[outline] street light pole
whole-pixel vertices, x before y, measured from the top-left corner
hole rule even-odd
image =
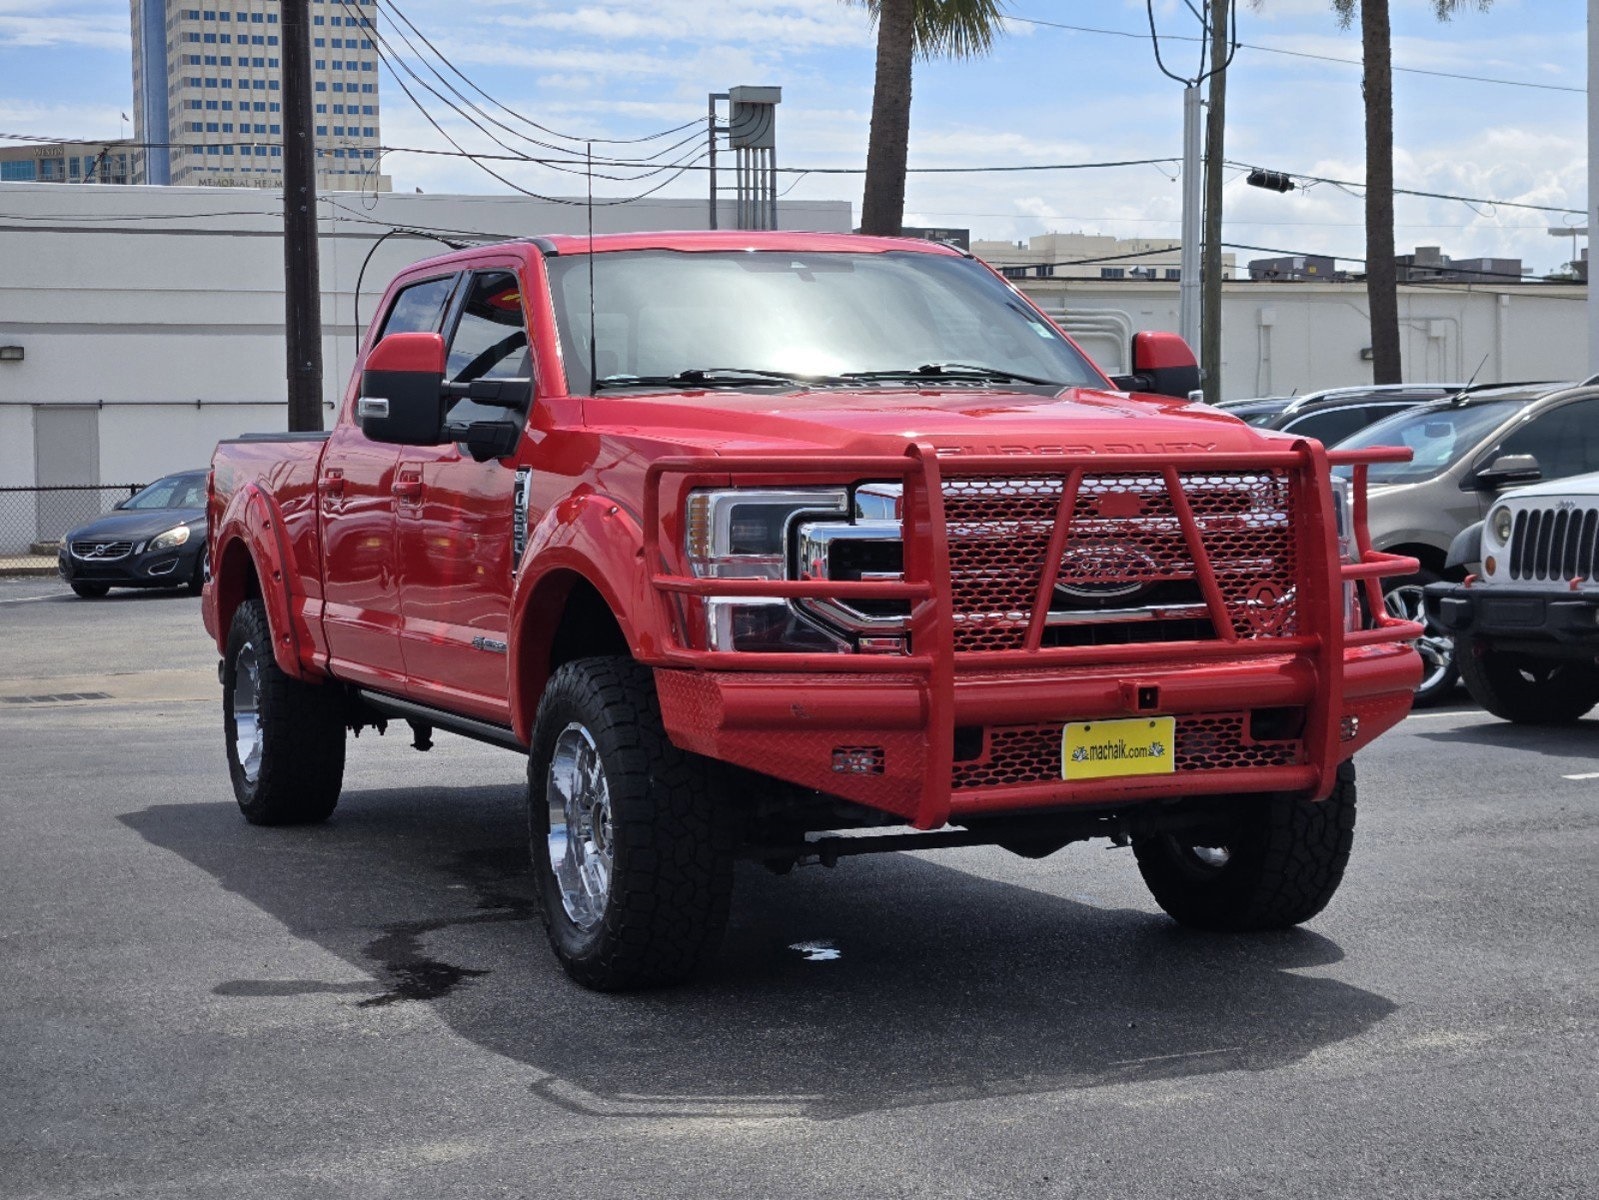
[[[284,205],[285,319],[289,431],[319,430],[323,428],[321,303],[316,216],[315,145],[312,122],[309,0],[281,0]]]
[[[1587,8],[1588,18],[1588,165],[1587,225],[1590,230],[1599,226],[1599,0],[1589,0]],[[1587,304],[1588,316],[1588,353],[1590,374],[1599,373],[1599,292],[1591,278],[1594,264],[1590,261]],[[1594,257],[1590,249],[1590,260]]]

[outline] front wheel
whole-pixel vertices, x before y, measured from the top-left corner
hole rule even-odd
[[[1384,581],[1384,600],[1389,615],[1421,624],[1424,628],[1423,636],[1413,643],[1424,664],[1422,678],[1414,693],[1414,704],[1419,707],[1442,703],[1454,689],[1459,679],[1454,639],[1439,629],[1428,619],[1424,599],[1424,587],[1441,579],[1436,573],[1423,569],[1415,574]]]
[[[1243,799],[1235,817],[1207,830],[1134,838],[1133,847],[1142,876],[1160,907],[1180,923],[1205,930],[1240,931],[1284,928],[1307,921],[1325,908],[1341,882],[1351,849],[1356,812],[1356,782],[1353,762],[1340,765],[1333,794],[1319,802],[1268,795]]]
[[[110,589],[108,585],[102,583],[82,582],[72,582],[70,585],[71,589],[78,597],[86,599],[96,599],[105,597]]]
[[[208,551],[206,547],[202,547],[198,556],[192,573],[186,584],[186,590],[189,595],[196,596],[201,594],[205,582],[208,577]]]
[[[565,664],[554,673],[539,706],[529,756],[529,829],[537,898],[549,940],[564,969],[577,983],[602,992],[670,984],[687,978],[716,951],[726,922],[732,887],[733,836],[710,762],[672,747],[662,727],[652,672],[625,658],[589,658]]]
[[[342,697],[333,687],[307,684],[288,677],[275,662],[270,626],[260,599],[248,599],[238,606],[230,628],[222,675],[226,754],[236,799],[247,822],[260,825],[283,825],[321,822],[333,812],[341,789],[345,755],[345,724]]]
[[[1537,725],[1569,724],[1578,720],[1599,703],[1599,668],[1589,664],[1540,658],[1494,650],[1491,645],[1463,640],[1459,657],[1461,675],[1473,699],[1491,714],[1515,723]]]

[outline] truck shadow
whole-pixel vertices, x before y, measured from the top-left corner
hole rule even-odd
[[[1306,929],[1228,939],[1191,934],[1152,912],[1107,909],[968,874],[922,858],[894,854],[777,878],[757,867],[742,872],[724,952],[701,980],[673,990],[621,996],[591,994],[568,982],[549,952],[533,905],[520,789],[512,787],[349,792],[332,822],[317,829],[263,830],[244,825],[231,803],[159,805],[119,818],[149,842],[179,855],[307,939],[339,956],[373,981],[233,980],[212,989],[243,1004],[271,1003],[274,997],[322,993],[380,1015],[391,1004],[426,1002],[463,1038],[531,1068],[535,1094],[596,1116],[832,1117],[983,1095],[1023,1094],[1225,1071],[1274,1069],[1364,1031],[1395,1010],[1388,999],[1340,982],[1295,973],[1342,959],[1338,945]]]
[[[1557,758],[1571,759],[1581,756],[1581,737],[1599,734],[1599,720],[1592,715],[1572,724],[1543,726],[1514,724],[1478,710],[1482,720],[1476,724],[1418,732],[1417,737],[1442,745],[1475,745],[1529,751]]]

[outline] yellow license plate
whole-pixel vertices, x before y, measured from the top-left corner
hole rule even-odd
[[[1174,749],[1175,717],[1158,717],[1070,723],[1064,727],[1062,741],[1062,777],[1069,781],[1174,773]]]

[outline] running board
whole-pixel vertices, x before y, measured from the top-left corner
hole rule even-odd
[[[357,688],[354,693],[366,705],[380,714],[418,722],[471,739],[526,754],[528,748],[520,743],[512,729],[462,716],[415,702],[368,690]]]

